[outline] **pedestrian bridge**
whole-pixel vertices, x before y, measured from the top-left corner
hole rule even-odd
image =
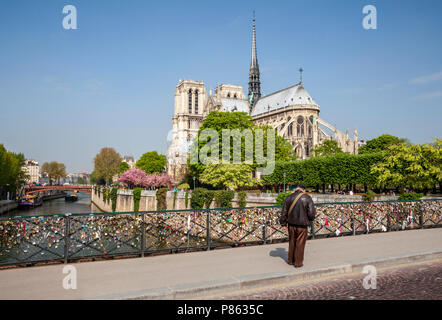
[[[25,189],[25,193],[27,194],[31,194],[40,192],[45,191],[51,191],[55,190],[62,191],[77,191],[91,194],[93,186],[91,185],[70,185],[62,186],[56,185],[58,186],[26,186]]]
[[[288,241],[287,229],[280,226],[279,219],[281,208],[276,206],[265,207],[202,209],[106,213],[81,213],[62,215],[47,215],[7,218],[0,218],[0,267],[6,265],[18,265],[57,261],[66,263],[82,259],[105,258],[120,256],[141,256],[162,253],[170,253],[202,250],[206,251],[223,247],[235,247],[247,245],[261,245]],[[394,231],[442,227],[442,201],[438,199],[428,199],[420,201],[388,201],[333,203],[316,203],[317,215],[308,232],[308,239],[350,236],[374,233],[387,233]]]

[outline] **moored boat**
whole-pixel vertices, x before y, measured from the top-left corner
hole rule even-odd
[[[32,208],[33,207],[42,205],[43,201],[42,198],[39,197],[35,195],[25,195],[19,202],[18,206],[24,208],[28,207]]]
[[[78,200],[78,194],[76,193],[71,193],[73,194],[69,194],[65,196],[65,201],[69,201],[73,202]]]

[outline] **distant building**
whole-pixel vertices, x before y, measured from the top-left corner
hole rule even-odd
[[[360,147],[367,144],[368,143],[364,140],[360,140],[358,143],[358,147]]]
[[[131,155],[127,155],[123,157],[123,162],[125,162],[129,165],[130,169],[135,169],[136,162],[135,161],[133,156]]]
[[[84,181],[80,181],[83,184],[89,184],[90,182],[90,174],[84,172],[82,173],[73,173],[69,174],[64,178],[63,183],[75,184],[79,184],[79,179],[81,178]]]
[[[40,175],[40,170],[38,161],[29,159],[25,161],[25,164],[22,169],[24,170],[29,177],[27,181],[25,182],[30,183],[39,183],[40,181],[39,177]]]

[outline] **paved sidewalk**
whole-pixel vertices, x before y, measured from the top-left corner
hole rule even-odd
[[[132,298],[155,299],[175,299],[196,297],[202,295],[312,278],[333,274],[348,273],[362,270],[364,265],[371,264],[379,267],[420,260],[442,258],[442,229],[435,229],[404,231],[314,240],[307,241],[304,268],[297,269],[286,264],[288,243],[223,249],[206,252],[198,252],[129,259],[102,261],[72,264],[77,268],[77,290],[64,290],[62,284],[65,275],[62,271],[65,264],[5,270],[0,270],[0,299],[121,299]]]

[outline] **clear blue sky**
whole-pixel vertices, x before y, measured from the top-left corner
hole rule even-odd
[[[434,137],[442,138],[442,1],[367,0],[213,1],[115,1],[57,0],[37,1],[1,0],[0,6],[0,141],[8,149],[42,162],[54,160],[65,163],[69,172],[92,171],[94,155],[103,147],[114,147],[121,155],[132,154],[137,158],[146,151],[157,150],[165,154],[167,150],[167,134],[171,127],[175,86],[179,79],[203,80],[208,88],[219,83],[240,84],[247,90],[251,45],[251,11],[256,10],[258,58],[261,70],[262,90],[264,94],[290,86],[299,80],[298,67],[304,67],[304,86],[321,107],[320,117],[344,131],[348,128],[351,134],[357,127],[360,139],[370,139],[385,133],[407,138],[414,143],[431,142]],[[374,4],[377,9],[378,30],[362,29],[363,5]],[[78,30],[63,30],[63,5],[76,5],[78,17]]]

